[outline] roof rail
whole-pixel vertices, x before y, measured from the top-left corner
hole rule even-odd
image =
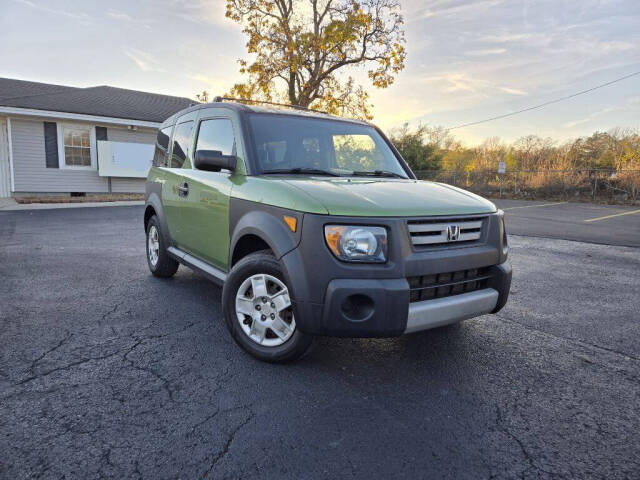
[[[232,101],[240,103],[253,103],[284,107],[290,108],[298,110],[314,112],[318,113],[329,114],[328,112],[309,108],[297,105],[279,103],[261,100],[246,99],[229,97],[223,96],[217,96],[213,98],[213,102],[217,102]]]

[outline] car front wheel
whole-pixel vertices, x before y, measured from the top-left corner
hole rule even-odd
[[[235,341],[245,350],[261,360],[280,363],[296,360],[305,354],[312,344],[312,336],[305,334],[297,329],[291,302],[289,290],[277,260],[269,251],[251,254],[240,260],[231,270],[224,285],[223,296],[223,307],[226,323]]]

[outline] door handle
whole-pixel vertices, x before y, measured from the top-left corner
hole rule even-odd
[[[177,187],[179,195],[180,196],[184,197],[188,196],[189,191],[189,187],[187,182],[184,182]]]

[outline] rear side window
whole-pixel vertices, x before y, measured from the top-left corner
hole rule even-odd
[[[174,133],[173,142],[173,147],[171,165],[172,168],[181,168],[185,160],[189,154],[189,149],[193,125],[194,121],[189,121],[177,125]]]
[[[212,119],[205,120],[200,123],[197,140],[196,150],[209,150],[220,151],[222,155],[235,155],[235,142],[232,125],[230,119]]]
[[[158,131],[153,161],[153,165],[159,167],[165,167],[168,165],[167,158],[167,152],[169,144],[172,126],[168,126]]]

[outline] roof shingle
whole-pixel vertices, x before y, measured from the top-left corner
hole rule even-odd
[[[0,106],[35,109],[49,111],[81,114],[155,122],[160,123],[175,113],[197,102],[187,98],[170,96],[106,86],[101,86],[82,88],[55,85],[4,78],[0,78]]]

